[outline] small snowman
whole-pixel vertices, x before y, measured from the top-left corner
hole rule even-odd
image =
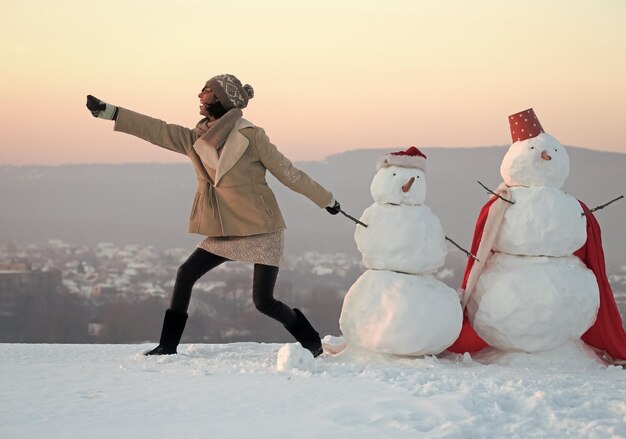
[[[426,156],[413,146],[404,151],[387,154],[378,161],[376,174],[370,188],[374,203],[366,209],[360,219],[367,227],[356,225],[355,240],[367,271],[353,284],[345,297],[339,323],[347,344],[380,353],[413,356],[436,354],[446,349],[457,337],[461,328],[462,312],[457,293],[431,275],[443,265],[447,254],[444,232],[440,221],[424,203],[426,192],[425,170]]]
[[[566,149],[553,137],[545,133],[533,110],[529,109],[509,117],[513,143],[503,159],[500,170],[504,182],[495,192],[503,198],[493,199],[488,211],[483,212],[486,218],[477,257],[481,262],[474,263],[467,282],[465,299],[469,318],[476,333],[490,345],[502,350],[534,352],[552,349],[581,337],[594,324],[599,306],[599,289],[594,273],[572,254],[584,245],[587,239],[587,218],[579,201],[561,189],[569,174],[569,159]]]

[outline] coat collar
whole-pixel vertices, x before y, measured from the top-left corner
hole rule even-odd
[[[228,135],[220,155],[217,165],[215,183],[217,185],[222,177],[234,166],[244,153],[249,144],[248,139],[240,133],[241,128],[254,127],[253,124],[245,119],[241,118],[237,122],[235,126]]]

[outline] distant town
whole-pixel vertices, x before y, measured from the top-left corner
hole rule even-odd
[[[168,305],[177,269],[193,250],[179,248],[162,250],[138,245],[117,246],[110,243],[99,243],[93,247],[77,246],[58,240],[51,240],[45,245],[0,244],[0,342],[81,343],[124,343],[158,340],[163,314]],[[189,311],[191,318],[183,341],[223,342],[242,341],[281,341],[285,336],[285,330],[255,310],[251,299],[252,265],[229,261],[210,272],[196,284]],[[306,253],[300,257],[288,256],[279,274],[275,295],[293,306],[306,309],[321,332],[336,334],[343,297],[350,286],[363,271],[359,260],[340,254],[326,255],[314,253]]]
[[[92,247],[74,245],[58,240],[51,240],[45,244],[0,243],[0,342],[19,343],[137,343],[158,340],[164,312],[168,305],[177,269],[193,250],[188,248],[157,249],[147,246],[100,243]],[[288,335],[280,325],[256,311],[251,299],[252,265],[229,261],[208,273],[195,285],[189,312],[191,316],[182,342],[232,342],[241,341],[282,342],[289,341]],[[321,334],[340,334],[338,323],[343,298],[352,284],[364,271],[360,259],[342,254],[324,254],[309,252],[299,256],[287,255],[279,275],[274,295],[292,306],[304,309]],[[460,286],[464,257],[458,253],[450,252],[447,264],[435,276],[455,289]],[[622,316],[626,316],[626,266],[609,276]]]

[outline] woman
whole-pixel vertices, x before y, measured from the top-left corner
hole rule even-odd
[[[198,96],[200,100],[200,114],[205,117],[192,129],[170,124],[126,109],[108,104],[90,95],[87,99],[87,106],[94,116],[115,121],[114,130],[133,135],[189,157],[197,173],[197,188],[191,212],[188,231],[207,236],[178,270],[170,305],[165,314],[159,345],[145,355],[175,354],[184,329],[193,285],[203,275],[225,261],[232,260],[254,263],[253,301],[259,311],[282,323],[298,342],[316,357],[323,352],[319,335],[299,309],[292,309],[272,296],[283,252],[285,224],[274,195],[266,182],[265,175],[267,169],[282,183],[291,189],[307,197],[321,208],[325,208],[332,214],[338,214],[340,207],[333,195],[303,172],[295,168],[269,140],[263,129],[242,118],[242,110],[254,95],[253,89],[249,84],[243,85],[233,74],[217,75],[208,80]]]

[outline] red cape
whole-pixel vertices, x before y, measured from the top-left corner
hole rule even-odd
[[[579,250],[574,253],[595,274],[599,287],[600,305],[595,323],[581,338],[588,344],[607,353],[613,358],[626,359],[626,336],[622,324],[622,319],[618,310],[612,290],[607,277],[601,237],[600,227],[593,214],[587,214],[587,241]],[[465,314],[461,332],[455,343],[447,349],[455,353],[476,352],[489,345],[477,335]],[[477,221],[471,248],[471,253],[476,254],[482,237],[486,220],[491,206],[497,198],[494,197],[481,209]],[[468,258],[462,288],[466,287],[468,277],[474,262],[473,258]],[[585,204],[580,202],[585,211],[589,210]]]

